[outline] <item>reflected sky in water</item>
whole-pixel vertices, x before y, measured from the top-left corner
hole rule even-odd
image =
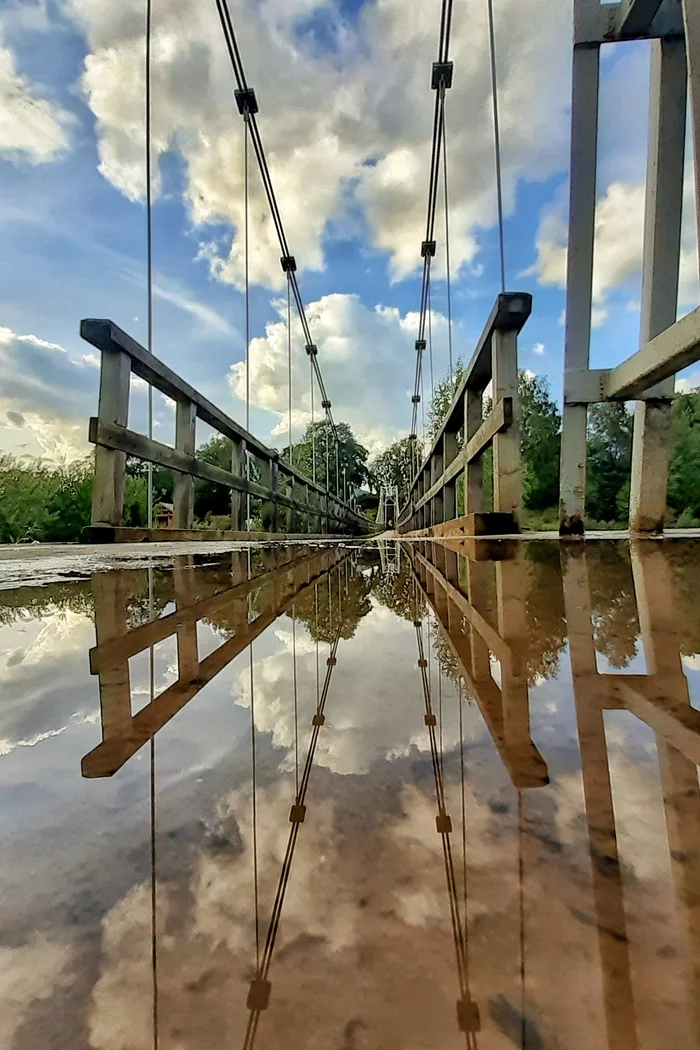
[[[238,1047],[362,1050],[392,1048],[700,1048],[700,587],[700,551],[694,541],[588,542],[584,547],[534,540],[316,545],[162,558],[67,579],[43,571],[41,587],[16,577],[0,595],[0,1046],[9,1050],[215,1050]]]

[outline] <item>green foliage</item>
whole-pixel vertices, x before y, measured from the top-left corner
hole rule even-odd
[[[668,503],[670,508],[680,515],[677,524],[682,527],[700,517],[700,391],[678,396],[674,403],[672,420],[674,443],[669,472]]]
[[[454,394],[462,379],[466,370],[462,358],[457,358],[453,368],[452,379],[447,375],[435,385],[428,412],[427,423],[427,431],[429,439],[432,442],[437,434],[451,404]]]
[[[336,441],[331,427],[325,419],[320,422],[308,425],[302,440],[292,446],[292,460],[294,466],[308,477],[313,479],[314,457],[316,482],[325,487],[326,477],[326,464],[328,456],[328,470],[329,488],[332,493],[342,496],[343,478],[343,469],[345,469],[349,492],[368,481],[368,470],[367,466],[368,452],[355,437],[349,424],[341,422],[335,425],[338,437],[337,450],[337,471],[336,467]],[[289,462],[291,450],[287,447],[282,450],[282,458]]]
[[[520,371],[518,377],[518,387],[521,410],[521,446],[523,461],[523,500],[525,508],[539,510],[556,505],[558,498],[561,415],[551,396],[548,383],[543,377]]]
[[[588,463],[586,505],[587,517],[606,522],[614,522],[619,520],[621,506],[625,499],[624,488],[629,483],[633,422],[633,418],[623,402],[608,402],[590,406],[588,417]],[[623,511],[623,520],[627,517],[628,502]]]
[[[406,437],[391,444],[386,450],[375,457],[370,465],[373,483],[377,489],[381,486],[391,487],[398,486],[400,506],[402,506],[407,496],[417,463],[422,455],[422,449],[418,442],[412,442]]]

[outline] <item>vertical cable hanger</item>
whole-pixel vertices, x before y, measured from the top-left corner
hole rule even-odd
[[[494,143],[499,237],[500,271],[501,292],[505,294],[505,265],[502,178],[500,130],[497,76],[496,47],[493,0],[487,0],[488,22],[493,114]]]
[[[292,440],[292,404],[293,400],[292,381],[292,347],[291,324],[291,286],[290,277],[291,269],[287,269],[287,310],[288,376],[288,430],[289,462],[293,465],[294,458]]]
[[[443,134],[442,138],[443,148],[443,179],[445,226],[446,289],[447,301],[449,370],[451,395],[454,391],[453,361],[452,326],[451,294],[449,209],[448,186],[447,143],[446,121],[444,105],[444,97],[445,87],[443,82],[440,89],[443,94]]]
[[[246,430],[250,433],[250,299],[249,276],[249,128],[249,115],[247,110],[243,113],[244,125],[244,274],[245,296],[245,341],[246,351],[245,366],[246,388]],[[246,493],[246,528],[249,529],[251,524],[251,495]],[[246,446],[245,453],[245,472],[246,480],[250,482],[250,455]]]
[[[313,362],[310,358],[310,397],[311,419],[312,447],[312,481],[316,484],[316,444],[315,421],[314,386],[314,375]]]
[[[295,799],[297,806],[299,803],[299,725],[298,700],[297,657],[296,630],[296,620],[295,607],[293,604],[292,609],[292,633],[293,665],[293,693],[294,715],[294,737],[295,759]]]
[[[145,15],[145,141],[146,216],[147,266],[147,348],[149,353],[153,354],[153,253],[151,132],[152,100],[151,68],[152,64],[152,0],[146,0]],[[153,1050],[158,1050],[159,1032],[158,954],[157,931],[157,878],[156,855],[156,759],[154,734],[150,739],[149,755],[150,759],[149,782],[151,945],[152,997],[152,1040]],[[153,469],[150,460],[147,466],[147,519],[149,528],[153,528]],[[149,702],[153,704],[155,693],[154,648],[152,644],[149,648]],[[149,621],[154,620],[154,592],[153,567],[148,567],[148,593]],[[153,387],[148,384],[148,438],[153,439]]]

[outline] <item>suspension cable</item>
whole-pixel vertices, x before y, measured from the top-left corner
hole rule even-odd
[[[425,332],[429,311],[431,261],[435,254],[436,244],[434,239],[437,198],[444,129],[445,92],[452,84],[452,63],[448,60],[452,15],[452,0],[443,0],[441,11],[438,53],[438,60],[432,66],[432,87],[436,92],[434,108],[425,238],[421,246],[423,266],[418,332],[415,345],[416,357],[411,433],[414,438],[417,433],[418,407],[422,399],[422,355],[426,348]]]
[[[291,290],[290,273],[288,270],[287,275],[287,307],[288,377],[288,434],[289,456],[289,463],[293,465],[292,426],[292,349],[291,324]]]
[[[249,277],[249,142],[249,121],[244,114],[244,266],[245,320],[245,349],[246,415],[246,430],[250,433],[250,300]],[[250,528],[251,522],[251,500],[250,493],[246,493],[246,529]],[[246,480],[250,481],[250,460],[247,446],[244,451]]]
[[[153,354],[153,249],[152,198],[152,158],[151,137],[152,96],[151,81],[152,51],[152,0],[146,0],[145,52],[145,157],[147,241],[147,350]],[[153,528],[153,466],[150,460],[147,464],[147,520],[149,528]],[[151,441],[153,437],[153,389],[150,383],[148,389],[148,436]]]
[[[152,210],[152,89],[151,78],[152,56],[152,0],[146,0],[145,13],[145,158],[146,204],[147,290],[147,348],[149,353],[153,354],[153,233]],[[155,735],[150,740],[149,798],[150,818],[150,881],[151,937],[152,1011],[152,1040],[153,1050],[157,1050],[159,1038],[158,946],[157,939],[156,800],[156,764]],[[154,520],[153,491],[153,464],[149,461],[147,465],[147,522],[149,528],[153,528]],[[149,702],[153,703],[155,695],[155,675],[154,648],[152,644],[149,648]],[[148,568],[148,593],[149,621],[154,620],[154,592],[153,567]],[[148,437],[153,440],[153,386],[148,384]]]
[[[451,299],[450,250],[449,206],[448,187],[447,142],[445,115],[443,110],[443,175],[444,197],[445,231],[446,280],[448,327],[448,338],[449,370],[451,395],[454,391],[453,364],[452,322]]]
[[[248,115],[252,143],[281,251],[283,264],[291,260],[294,265],[287,270],[291,289],[307,346],[313,345],[311,334],[296,274],[296,264],[289,248],[260,133],[256,122],[257,103],[254,90],[247,84],[239,48],[228,5],[228,0],[215,0],[229,57],[238,89],[236,95],[240,112]],[[316,354],[313,354],[312,364],[316,377],[329,424],[335,434],[336,429],[331,410],[331,405]]]
[[[500,271],[501,291],[505,294],[505,262],[502,181],[500,130],[497,78],[496,47],[493,0],[487,0],[491,78],[493,113],[494,144],[499,237]]]
[[[313,363],[311,360],[310,367],[310,395],[311,417],[312,451],[312,481],[316,484],[316,444],[315,421],[314,388],[314,380]]]

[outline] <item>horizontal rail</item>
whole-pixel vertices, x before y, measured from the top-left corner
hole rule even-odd
[[[647,343],[638,351],[608,373],[605,385],[606,399],[625,399],[634,397],[700,359],[700,309],[699,307],[676,322]]]
[[[528,293],[504,293],[498,295],[481,336],[438,432],[424,459],[422,471],[436,450],[445,432],[456,433],[462,428],[465,419],[461,410],[467,389],[483,392],[492,377],[491,340],[494,332],[521,331],[532,311],[532,296]]]
[[[129,455],[176,471],[174,497],[176,527],[192,528],[193,500],[192,478],[200,478],[228,487],[232,492],[263,499],[272,505],[275,522],[278,507],[304,515],[308,527],[312,518],[365,532],[372,528],[368,519],[338,497],[305,475],[237,423],[109,319],[84,319],[80,326],[81,336],[103,353],[99,415],[90,419],[89,439],[102,450],[96,462],[96,484],[93,496],[93,525],[120,526],[123,509],[124,456]],[[176,448],[168,446],[127,429],[129,371],[177,403]],[[234,452],[231,471],[197,458],[194,446],[196,417],[231,441]],[[262,485],[246,476],[244,450],[265,465]],[[238,509],[232,508],[232,529],[241,528],[242,503],[236,495]],[[301,486],[307,498],[302,502],[294,498],[296,485]],[[291,485],[291,496],[285,492],[287,485]]]
[[[497,402],[476,433],[448,466],[440,477],[414,506],[414,511],[419,509],[442,490],[448,483],[455,479],[464,468],[471,462],[480,457],[492,441],[496,433],[500,433],[512,425],[513,417],[512,398],[506,397]]]
[[[89,441],[99,446],[119,451],[165,468],[179,471],[201,479],[210,481],[265,500],[277,502],[281,506],[300,512],[335,518],[333,514],[327,514],[321,507],[314,509],[266,486],[234,474],[216,465],[181,452],[174,448],[118,425],[105,422],[91,416],[89,423]]]
[[[482,511],[483,493],[483,473],[479,461],[490,444],[494,449],[494,511],[512,518],[512,528],[517,528],[521,506],[519,415],[517,395],[517,337],[532,311],[532,295],[511,292],[498,295],[468,365],[456,389],[444,418],[413,479],[397,523],[400,531],[416,531],[457,519],[457,479],[462,471],[469,475],[469,484],[465,484],[465,517]],[[493,408],[486,420],[481,419],[484,389],[493,381]]]

